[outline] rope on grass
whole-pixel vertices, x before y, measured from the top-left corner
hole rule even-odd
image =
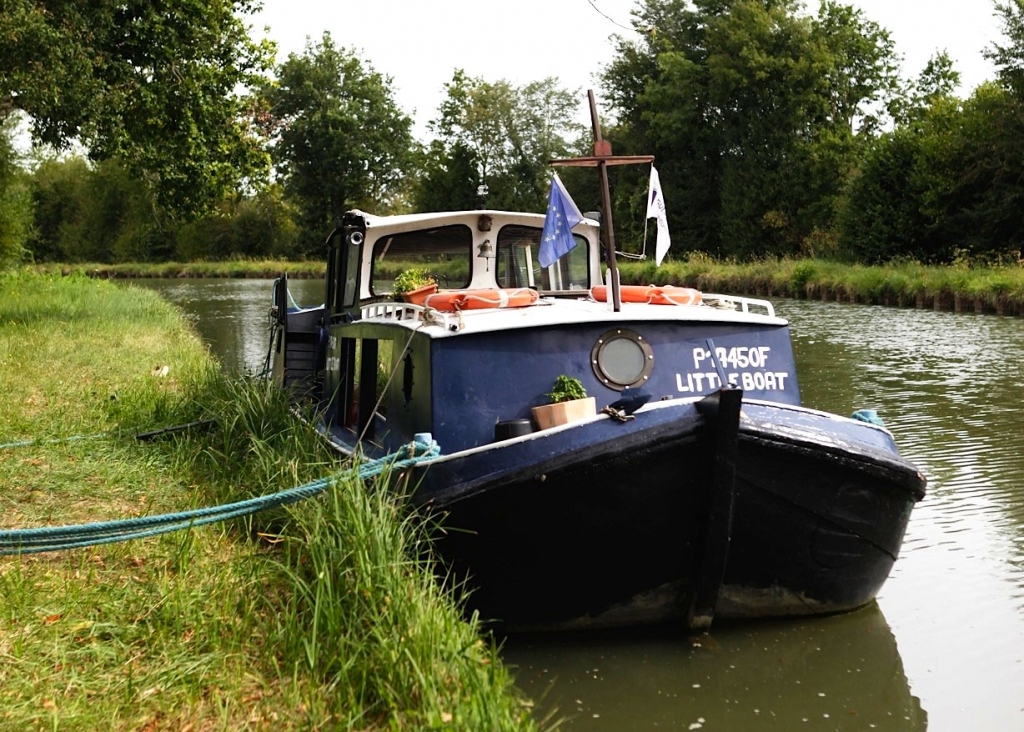
[[[55,438],[30,439],[17,441],[9,443],[0,444],[0,450],[38,445],[64,443],[91,439],[95,439],[108,436],[108,433],[99,433],[92,435],[79,435]]]
[[[425,435],[418,435],[414,441],[405,445],[394,453],[378,459],[364,462],[356,469],[345,471],[276,493],[222,505],[169,514],[87,524],[0,531],[0,556],[43,552],[86,547],[152,536],[253,514],[263,510],[294,503],[321,493],[334,481],[343,477],[347,473],[354,473],[361,479],[376,477],[388,469],[401,470],[438,456],[440,452],[437,443]]]
[[[151,441],[160,437],[181,432],[208,428],[216,423],[215,418],[205,418],[190,422],[146,431],[132,435],[135,439],[142,442]],[[53,438],[35,438],[6,443],[0,443],[0,450],[41,445],[57,444],[110,437],[113,433],[107,431],[89,435],[76,435]]]

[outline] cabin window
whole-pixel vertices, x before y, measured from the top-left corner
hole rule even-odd
[[[424,270],[436,278],[440,287],[447,289],[458,289],[468,287],[471,277],[473,233],[469,227],[464,225],[451,225],[413,231],[382,237],[374,243],[373,262],[373,271],[371,275],[371,292],[378,296],[391,294],[393,281],[402,271],[413,268]]]
[[[343,278],[343,287],[341,293],[341,305],[345,308],[353,308],[358,300],[358,277],[361,255],[361,247],[347,238],[343,252],[345,263],[342,273]]]
[[[326,299],[327,306],[335,312],[352,309],[358,300],[358,280],[361,251],[360,245],[363,235],[360,231],[350,229],[342,230],[334,230],[329,243],[329,255],[327,280],[328,288]]]
[[[589,268],[589,253],[587,240],[581,235],[573,234],[577,245],[569,253],[547,268],[542,268],[537,260],[542,228],[517,225],[503,226],[497,237],[497,280],[500,287],[532,287],[543,291],[572,290],[586,290],[590,289]]]

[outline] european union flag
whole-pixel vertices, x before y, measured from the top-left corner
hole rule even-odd
[[[538,259],[542,267],[550,266],[577,245],[570,230],[584,218],[563,185],[558,176],[554,173],[551,184],[546,215],[542,232]]]

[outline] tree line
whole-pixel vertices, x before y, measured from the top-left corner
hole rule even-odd
[[[391,80],[352,50],[337,46],[328,32],[276,64],[273,45],[251,39],[244,21],[255,7],[251,0],[149,3],[114,0],[9,0],[0,11],[0,261],[151,261],[257,257],[317,257],[333,221],[350,207],[381,214],[481,207],[543,211],[551,158],[589,153],[591,132],[573,118],[583,91],[563,89],[556,77],[521,85],[475,78],[455,69],[423,142],[413,138],[411,117],[395,102]],[[796,0],[639,0],[633,12],[634,33],[620,36],[600,78],[605,134],[620,154],[655,154],[666,198],[675,256],[697,251],[735,259],[805,254],[871,263],[902,259],[939,263],[976,259],[1019,261],[1024,225],[1024,0],[995,0],[1004,35],[985,49],[998,74],[963,98],[956,96],[959,75],[941,50],[913,79],[902,78],[899,55],[888,32],[852,6],[824,0],[812,15]],[[614,168],[616,238],[622,249],[642,249],[647,170]],[[568,168],[561,175],[582,210],[597,209],[599,191],[591,172]],[[20,158],[14,140],[17,121],[27,119],[36,148],[29,161]]]

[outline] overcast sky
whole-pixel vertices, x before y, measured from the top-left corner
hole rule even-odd
[[[303,51],[307,36],[317,40],[328,29],[337,45],[354,49],[378,71],[392,77],[397,103],[417,120],[416,135],[425,137],[425,123],[433,117],[444,94],[443,87],[457,67],[488,81],[506,79],[518,85],[556,75],[564,88],[581,90],[580,121],[587,121],[585,92],[589,87],[599,91],[596,75],[613,57],[612,35],[631,35],[630,14],[637,0],[371,0],[331,2],[327,0],[264,0],[264,10],[252,20],[257,36],[268,25],[270,37],[278,43],[279,62],[289,53]],[[1002,38],[991,0],[852,0],[868,17],[890,31],[898,51],[904,58],[904,77],[914,78],[938,48],[948,50],[962,78],[964,96],[980,83],[994,77],[994,69],[980,54],[985,47]],[[817,0],[806,5],[817,13]]]

